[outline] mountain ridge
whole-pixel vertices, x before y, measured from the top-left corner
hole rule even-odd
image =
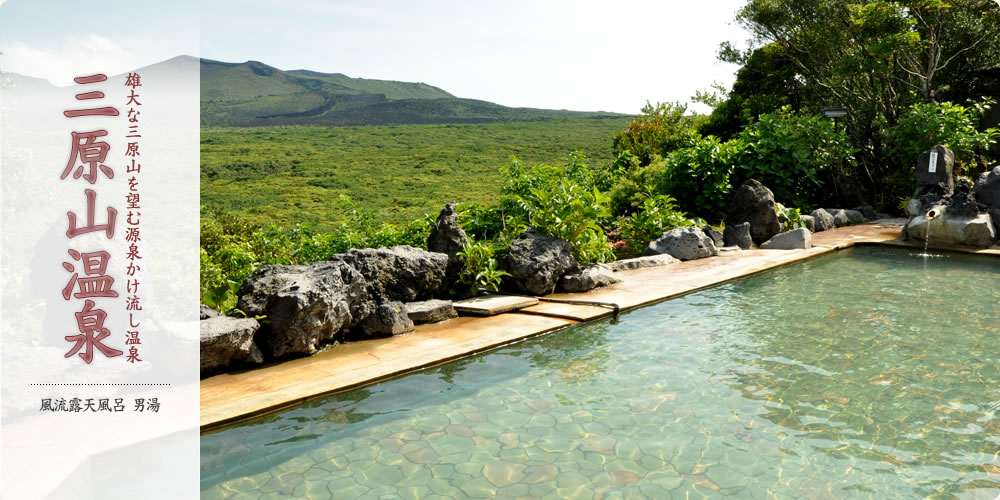
[[[344,126],[535,121],[559,118],[620,118],[628,115],[604,112],[588,112],[504,106],[484,100],[461,98],[433,85],[402,81],[354,78],[342,73],[327,73],[305,69],[283,70],[255,60],[238,63],[201,59],[201,101],[203,126],[254,126],[289,125]]]

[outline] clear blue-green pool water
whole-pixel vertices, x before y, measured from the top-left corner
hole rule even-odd
[[[925,260],[905,250],[861,247],[795,264],[623,314],[620,321],[585,324],[354,391],[311,402],[201,437],[202,498],[473,498],[662,499],[730,497],[743,498],[977,498],[993,500],[1000,491],[1000,258],[951,254]]]

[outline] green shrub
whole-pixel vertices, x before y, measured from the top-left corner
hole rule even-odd
[[[936,145],[944,145],[953,151],[957,168],[973,170],[986,165],[985,154],[990,146],[1000,135],[1000,129],[996,128],[979,131],[977,127],[980,118],[993,102],[985,101],[971,106],[964,106],[950,102],[944,102],[939,104],[927,103],[919,103],[909,106],[902,114],[898,122],[885,130],[887,149],[905,167],[906,173],[912,176],[919,154]]]
[[[675,197],[684,209],[706,219],[718,220],[722,216],[730,202],[734,184],[734,176],[747,156],[748,145],[741,137],[723,143],[714,136],[703,137],[696,134],[690,137],[686,146],[671,153],[666,160],[665,173],[654,187],[657,193],[669,194]]]
[[[454,291],[458,296],[474,296],[479,288],[483,288],[498,291],[503,278],[511,275],[505,271],[498,269],[498,264],[494,256],[497,247],[494,242],[469,240],[459,255],[464,259],[465,265],[459,279],[459,287],[464,289]]]
[[[836,128],[834,122],[822,116],[793,112],[786,106],[774,113],[761,115],[758,121],[745,129],[739,136],[750,148],[741,165],[742,169],[740,182],[752,177],[772,190],[777,200],[799,207],[815,207],[822,192],[824,174],[835,171],[843,165],[852,170],[854,150],[846,133]]]
[[[665,232],[675,228],[693,225],[703,225],[704,221],[700,219],[689,219],[685,213],[679,210],[675,199],[667,195],[651,195],[651,188],[647,186],[646,190],[641,193],[642,201],[635,211],[619,218],[617,230],[609,234],[616,240],[612,244],[617,257],[626,258],[642,255],[647,247],[648,243],[658,238]]]
[[[625,151],[630,151],[643,166],[649,164],[655,155],[664,157],[673,150],[683,146],[689,135],[693,133],[696,127],[696,117],[685,115],[688,106],[679,102],[669,103],[657,103],[655,106],[647,102],[638,118],[629,124],[627,128],[617,133],[612,137],[614,154],[618,155]]]

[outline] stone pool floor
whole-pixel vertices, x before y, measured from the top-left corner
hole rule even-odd
[[[543,303],[520,311],[488,317],[463,317],[441,323],[418,326],[416,332],[390,338],[342,344],[312,356],[269,365],[263,368],[218,375],[201,381],[201,403],[200,426],[204,430],[278,409],[320,396],[353,388],[571,325],[612,314],[606,307]],[[790,263],[858,244],[878,244],[922,248],[922,244],[895,241],[904,219],[892,219],[812,234],[813,248],[805,250],[749,250],[661,267],[618,272],[621,283],[582,294],[556,294],[552,297],[617,303],[625,310],[656,302]],[[954,247],[942,248],[932,245],[934,249],[970,252],[1000,256],[1000,248],[981,250]]]

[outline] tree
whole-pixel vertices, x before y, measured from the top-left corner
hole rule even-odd
[[[933,102],[941,92],[967,99],[977,98],[968,83],[998,65],[1000,58],[1000,7],[991,0],[955,0],[949,3],[939,0],[857,0],[846,2],[831,0],[750,0],[737,15],[737,19],[753,36],[750,48],[741,52],[724,45],[721,55],[726,60],[739,60],[747,67],[756,50],[770,46],[769,54],[789,67],[795,73],[788,81],[788,90],[795,88],[800,108],[817,112],[826,105],[847,105],[852,110],[844,121],[856,150],[857,180],[869,188],[875,203],[884,207],[897,205],[888,195],[899,190],[884,185],[904,164],[888,152],[884,142],[884,129],[896,124],[904,110],[916,102]]]

